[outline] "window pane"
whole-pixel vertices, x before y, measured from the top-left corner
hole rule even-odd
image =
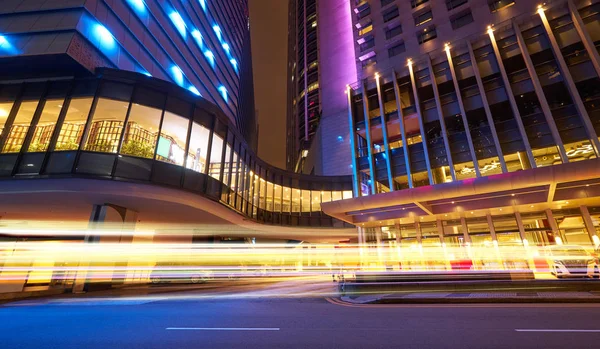
[[[261,209],[265,209],[266,205],[266,182],[265,180],[261,178],[260,181],[259,196],[260,194],[260,207]]]
[[[189,169],[191,169],[197,172],[204,172],[207,154],[208,140],[210,132],[207,128],[199,124],[194,122],[192,126],[192,130],[188,155],[186,166]]]
[[[347,199],[352,198],[352,191],[343,191],[343,199]]]
[[[162,112],[161,110],[136,104],[132,104],[130,113],[120,153],[122,154],[152,159],[153,158],[157,140],[157,136]]]
[[[292,192],[289,187],[284,187],[283,190],[283,197],[282,212],[288,213],[290,212],[291,200],[291,194]]]
[[[282,187],[279,185],[275,185],[274,207],[274,211],[277,212],[281,212],[281,205]]]
[[[38,101],[31,101],[29,102],[23,102],[20,107],[8,134],[2,153],[8,153],[19,152],[23,143],[25,137],[38,104]]]
[[[69,104],[69,108],[66,115],[59,134],[55,147],[55,151],[60,151],[77,150],[79,146],[86,121],[88,117],[93,99],[91,98],[73,98]]]
[[[302,203],[302,212],[309,212],[311,211],[310,198],[310,191],[308,190],[302,190],[301,195],[302,200],[301,205]]]
[[[178,165],[183,165],[188,126],[189,124],[189,120],[169,112],[165,112],[161,131],[157,146],[156,159],[162,161]]]
[[[47,100],[37,125],[36,126],[32,140],[28,148],[28,152],[45,152],[48,148],[57,120],[62,109],[64,100],[62,99],[54,99],[52,100]]]
[[[209,175],[215,179],[219,180],[220,174],[221,164],[223,149],[223,140],[217,133],[213,134],[213,139],[211,153],[209,171]]]
[[[124,121],[128,106],[127,102],[113,100],[101,98],[98,101],[93,117],[89,132],[84,149],[90,151],[116,153]]]
[[[322,202],[328,202],[332,201],[332,196],[330,191],[323,191],[321,192],[322,198]]]
[[[292,191],[292,212],[300,212],[300,199],[301,195],[300,190],[294,189],[290,191]]]
[[[0,133],[1,133],[12,108],[13,104],[13,102],[9,102],[7,103],[0,103]]]
[[[332,201],[334,201],[341,200],[342,198],[342,192],[338,191],[334,191],[333,193],[332,191]]]
[[[266,210],[269,211],[273,211],[273,185],[271,182],[267,182],[267,195]]]
[[[226,144],[226,150],[224,166],[224,174],[223,183],[227,185],[229,184],[229,178],[231,169],[230,168],[231,163],[230,159],[231,155],[231,148],[230,144]]]
[[[312,211],[321,211],[321,205],[320,207],[321,201],[321,192],[319,191],[312,191]]]

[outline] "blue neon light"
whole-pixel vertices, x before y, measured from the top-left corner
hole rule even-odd
[[[220,91],[223,98],[227,103],[228,96],[227,95],[227,89],[222,85],[218,87],[219,92]]]
[[[205,12],[207,8],[206,5],[206,1],[204,0],[199,0],[200,5]]]
[[[222,34],[221,29],[218,25],[214,25],[213,28],[214,32],[216,33],[217,37],[220,42],[222,41]]]
[[[337,136],[337,140],[339,141],[343,141],[343,137],[341,136]]]
[[[198,29],[194,29],[191,33],[192,37],[194,38],[201,49],[205,48],[204,47],[204,43],[203,38],[199,30]]]
[[[11,55],[17,54],[18,52],[17,50],[7,37],[3,35],[0,35],[0,53],[5,52]]]
[[[238,68],[238,64],[236,59],[232,58],[231,60],[230,58],[230,61],[237,73]]]
[[[169,17],[182,37],[186,38],[187,34],[187,28],[185,22],[181,16],[177,11],[172,11],[169,15]]]
[[[225,42],[222,46],[225,51],[226,51],[227,55],[230,55],[230,46],[226,43]]]
[[[191,85],[188,89],[190,91],[195,94],[199,96],[202,96],[198,90],[195,86]]]
[[[107,28],[100,24],[96,23],[93,29],[94,40],[100,49],[104,51],[111,51],[117,47],[117,43],[114,37],[111,33]]]
[[[139,13],[141,14],[145,14],[147,11],[145,4],[143,0],[127,0],[131,7]]]
[[[211,50],[206,50],[204,53],[205,56],[209,61],[212,67],[214,68],[215,64],[215,57]]]
[[[174,65],[173,65],[170,70],[171,70],[172,76],[174,80],[179,86],[183,86],[184,82],[184,76],[182,71],[178,66]]]

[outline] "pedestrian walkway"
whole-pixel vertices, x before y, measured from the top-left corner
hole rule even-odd
[[[348,303],[357,304],[392,304],[396,303],[400,304],[439,303],[550,303],[600,303],[600,291],[588,291],[583,292],[426,292],[379,294],[367,294],[346,296],[342,296],[341,300]]]

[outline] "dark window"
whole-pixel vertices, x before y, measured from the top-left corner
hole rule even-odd
[[[423,12],[419,14],[415,14],[414,18],[415,22],[415,26],[418,26],[428,22],[432,20],[433,19],[432,12],[430,9],[425,12]]]
[[[474,20],[471,12],[470,9],[465,10],[467,11],[462,11],[462,12],[454,16],[450,19],[452,27],[455,30],[460,28],[468,24],[473,22]]]
[[[420,5],[425,3],[429,1],[430,0],[411,0],[411,7],[414,8],[418,7]]]
[[[371,11],[370,7],[368,3],[365,3],[357,8],[358,11],[357,16],[357,17],[359,20],[369,15],[370,15]]]
[[[404,42],[401,42],[388,49],[389,58],[400,54],[406,51]]]
[[[397,25],[389,29],[387,29],[385,35],[386,35],[386,39],[390,39],[402,33],[402,27],[401,25]]]
[[[446,4],[447,8],[448,11],[452,10],[468,2],[468,0],[446,0]]]
[[[361,45],[360,43],[360,48],[361,52],[373,47],[375,45],[374,38],[372,35],[368,37],[367,37],[363,43]]]
[[[435,26],[431,26],[433,27],[426,28],[422,31],[417,33],[417,37],[419,44],[422,44],[428,41],[435,39],[437,36],[437,34]]]
[[[396,0],[381,0],[381,7],[383,7],[388,5],[394,2]]]
[[[395,6],[386,11],[383,14],[382,13],[384,22],[387,22],[399,16],[399,11],[397,6]]]
[[[512,5],[514,5],[515,1],[513,0],[488,0],[488,4],[491,12],[495,12]]]

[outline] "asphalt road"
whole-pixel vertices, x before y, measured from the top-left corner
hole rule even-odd
[[[21,301],[0,305],[0,348],[127,348],[311,348],[592,348],[600,346],[600,305],[579,304],[551,305],[536,304],[528,305],[340,305],[319,296],[318,288],[309,289],[302,298],[288,291],[286,297],[273,297],[278,286],[254,292],[243,292],[232,295],[222,290],[204,298],[202,291],[195,290],[184,292],[133,297],[120,295]]]

